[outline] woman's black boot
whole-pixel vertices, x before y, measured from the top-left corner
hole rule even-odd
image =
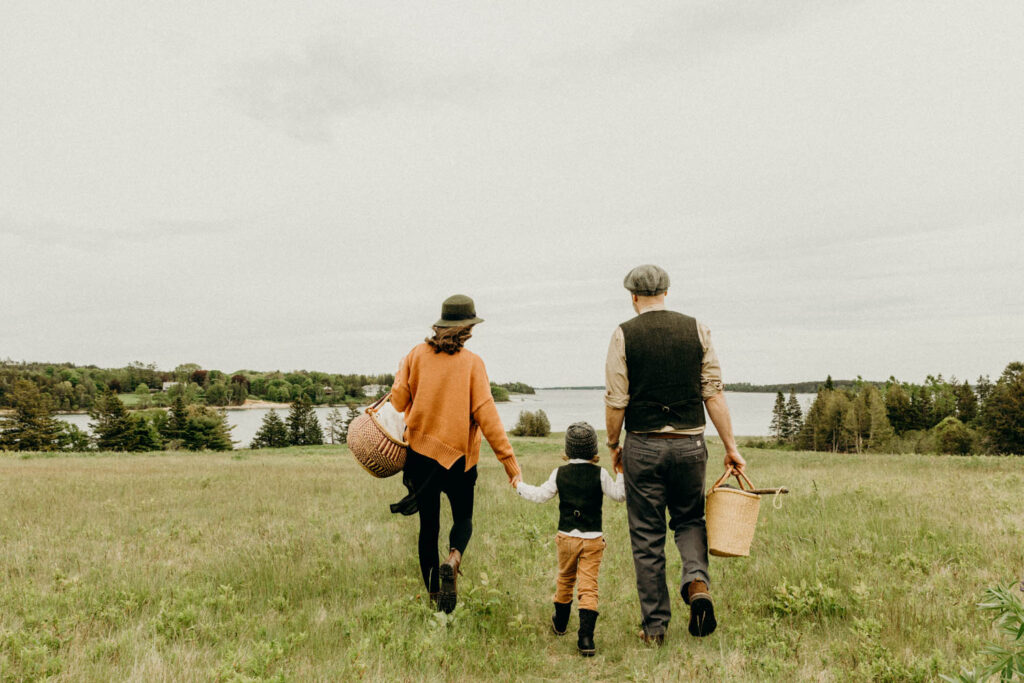
[[[442,612],[450,613],[455,610],[457,599],[457,574],[461,573],[459,569],[462,557],[461,552],[451,548],[449,558],[439,566],[440,588],[438,599],[438,607]]]
[[[565,635],[570,617],[571,605],[571,601],[567,603],[554,602],[554,613],[551,620],[553,632],[558,636]]]
[[[594,638],[594,631],[598,615],[597,611],[586,609],[579,609],[579,616],[580,624],[578,634],[578,650],[582,656],[594,656],[596,649]]]

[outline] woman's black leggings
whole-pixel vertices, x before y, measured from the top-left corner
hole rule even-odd
[[[439,591],[438,566],[438,542],[440,530],[441,492],[447,495],[452,511],[453,523],[449,536],[449,548],[464,553],[472,534],[472,521],[475,483],[477,476],[476,466],[465,472],[465,457],[455,462],[450,469],[446,469],[434,460],[416,452],[409,448],[405,468],[415,488],[420,524],[418,548],[420,566],[426,588],[431,592]]]

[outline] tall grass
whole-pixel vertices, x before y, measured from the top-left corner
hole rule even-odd
[[[697,640],[686,634],[686,606],[677,598],[665,647],[650,650],[635,637],[639,618],[623,504],[605,503],[607,549],[602,567],[597,657],[585,662],[575,654],[575,639],[550,636],[548,622],[555,570],[556,502],[533,506],[515,497],[495,459],[482,455],[473,537],[464,561],[459,606],[450,617],[433,613],[426,604],[415,559],[416,518],[392,516],[386,506],[405,494],[398,477],[378,482],[361,470],[344,448],[326,446],[221,454],[0,458],[0,680],[309,680],[396,679],[545,680],[584,676],[600,680],[691,678],[710,680],[933,680],[941,673],[977,666],[993,626],[975,607],[984,588],[1017,578],[1024,566],[1023,460],[979,457],[863,456],[747,450],[755,485],[788,485],[792,491],[776,510],[765,500],[751,558],[710,561],[720,629],[709,638]],[[560,462],[560,437],[513,439],[528,481],[537,484]],[[677,587],[680,559],[669,543],[669,585]],[[722,448],[713,444],[709,479],[718,474]]]

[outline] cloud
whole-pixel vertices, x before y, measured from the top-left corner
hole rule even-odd
[[[343,118],[404,105],[433,106],[445,103],[469,103],[517,89],[539,92],[551,87],[565,88],[568,83],[606,77],[611,72],[662,62],[676,62],[684,54],[706,54],[709,49],[756,37],[767,37],[773,30],[790,24],[805,14],[811,3],[794,1],[781,7],[746,1],[725,7],[717,3],[706,3],[665,14],[651,14],[636,30],[607,45],[506,44],[516,57],[499,57],[477,50],[470,58],[455,46],[433,43],[425,48],[387,37],[374,44],[345,35],[322,37],[291,52],[281,52],[239,64],[228,72],[223,92],[250,117],[306,143],[328,143],[334,140],[333,127]]]
[[[324,143],[333,141],[332,127],[338,119],[404,104],[430,105],[473,97],[491,88],[495,82],[482,72],[440,64],[430,55],[412,55],[398,51],[385,52],[337,38],[317,40],[294,53],[280,53],[239,65],[230,73],[224,91],[250,117],[304,142]]]

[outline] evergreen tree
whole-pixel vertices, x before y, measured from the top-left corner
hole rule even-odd
[[[262,448],[281,448],[289,445],[289,440],[288,429],[278,414],[275,409],[270,409],[264,417],[260,428],[257,432],[252,441],[250,447],[255,449]]]
[[[323,443],[323,435],[309,396],[302,395],[292,402],[289,414],[286,420],[290,445],[317,445]]]
[[[834,383],[832,378],[830,374],[827,377],[827,378],[823,387],[826,390],[831,391],[835,389]]]
[[[230,432],[234,427],[228,423],[226,414],[223,410],[219,411],[203,406],[191,406],[186,425],[183,440],[183,446],[189,450],[213,450],[217,451],[232,450],[233,446],[230,436]]]
[[[818,426],[824,421],[825,405],[827,401],[825,397],[828,392],[821,388],[817,394],[808,411],[800,431],[797,435],[796,441],[798,448],[805,450],[824,450],[824,441],[820,439],[822,433]]]
[[[979,411],[986,401],[993,387],[992,383],[987,375],[983,376],[979,376],[976,381],[975,390],[979,405]]]
[[[930,393],[926,387],[917,385],[912,385],[910,391],[910,403],[911,429],[926,430],[930,428],[936,424],[931,421],[933,416],[933,407]]]
[[[786,405],[786,420],[787,430],[783,438],[788,442],[794,441],[801,430],[803,425],[803,413],[798,399],[795,392],[795,389],[791,388],[790,396]]]
[[[305,428],[305,439],[307,445],[322,445],[324,442],[324,437],[322,429],[315,411],[310,409]]]
[[[777,393],[769,429],[771,434],[775,437],[776,441],[782,441],[790,431],[789,423],[784,394],[780,391]]]
[[[189,413],[184,394],[184,392],[176,392],[173,399],[169,412],[168,418],[164,425],[163,437],[168,440],[183,440],[185,435]]]
[[[891,425],[897,434],[901,434],[915,427],[912,413],[910,396],[902,385],[891,378],[885,396],[887,416]]]
[[[9,398],[15,414],[10,417],[0,417],[0,449],[11,450],[54,451],[60,446],[62,431],[60,423],[52,417],[53,410],[50,396],[41,393],[37,385],[29,380],[17,380]]]
[[[966,424],[974,421],[978,414],[978,401],[974,391],[968,383],[965,381],[954,388],[956,399],[956,415],[960,421]]]
[[[128,429],[123,450],[140,452],[160,450],[163,446],[162,440],[155,426],[142,415],[135,414],[128,417]]]
[[[116,394],[107,390],[98,400],[89,414],[94,421],[90,423],[91,430],[95,436],[98,449],[102,451],[129,451],[132,444],[131,432],[132,428],[129,419],[129,414],[123,403]]]
[[[985,435],[996,453],[1024,454],[1024,363],[1014,362],[1008,365],[999,379],[991,389],[985,399],[981,412],[981,421]]]

